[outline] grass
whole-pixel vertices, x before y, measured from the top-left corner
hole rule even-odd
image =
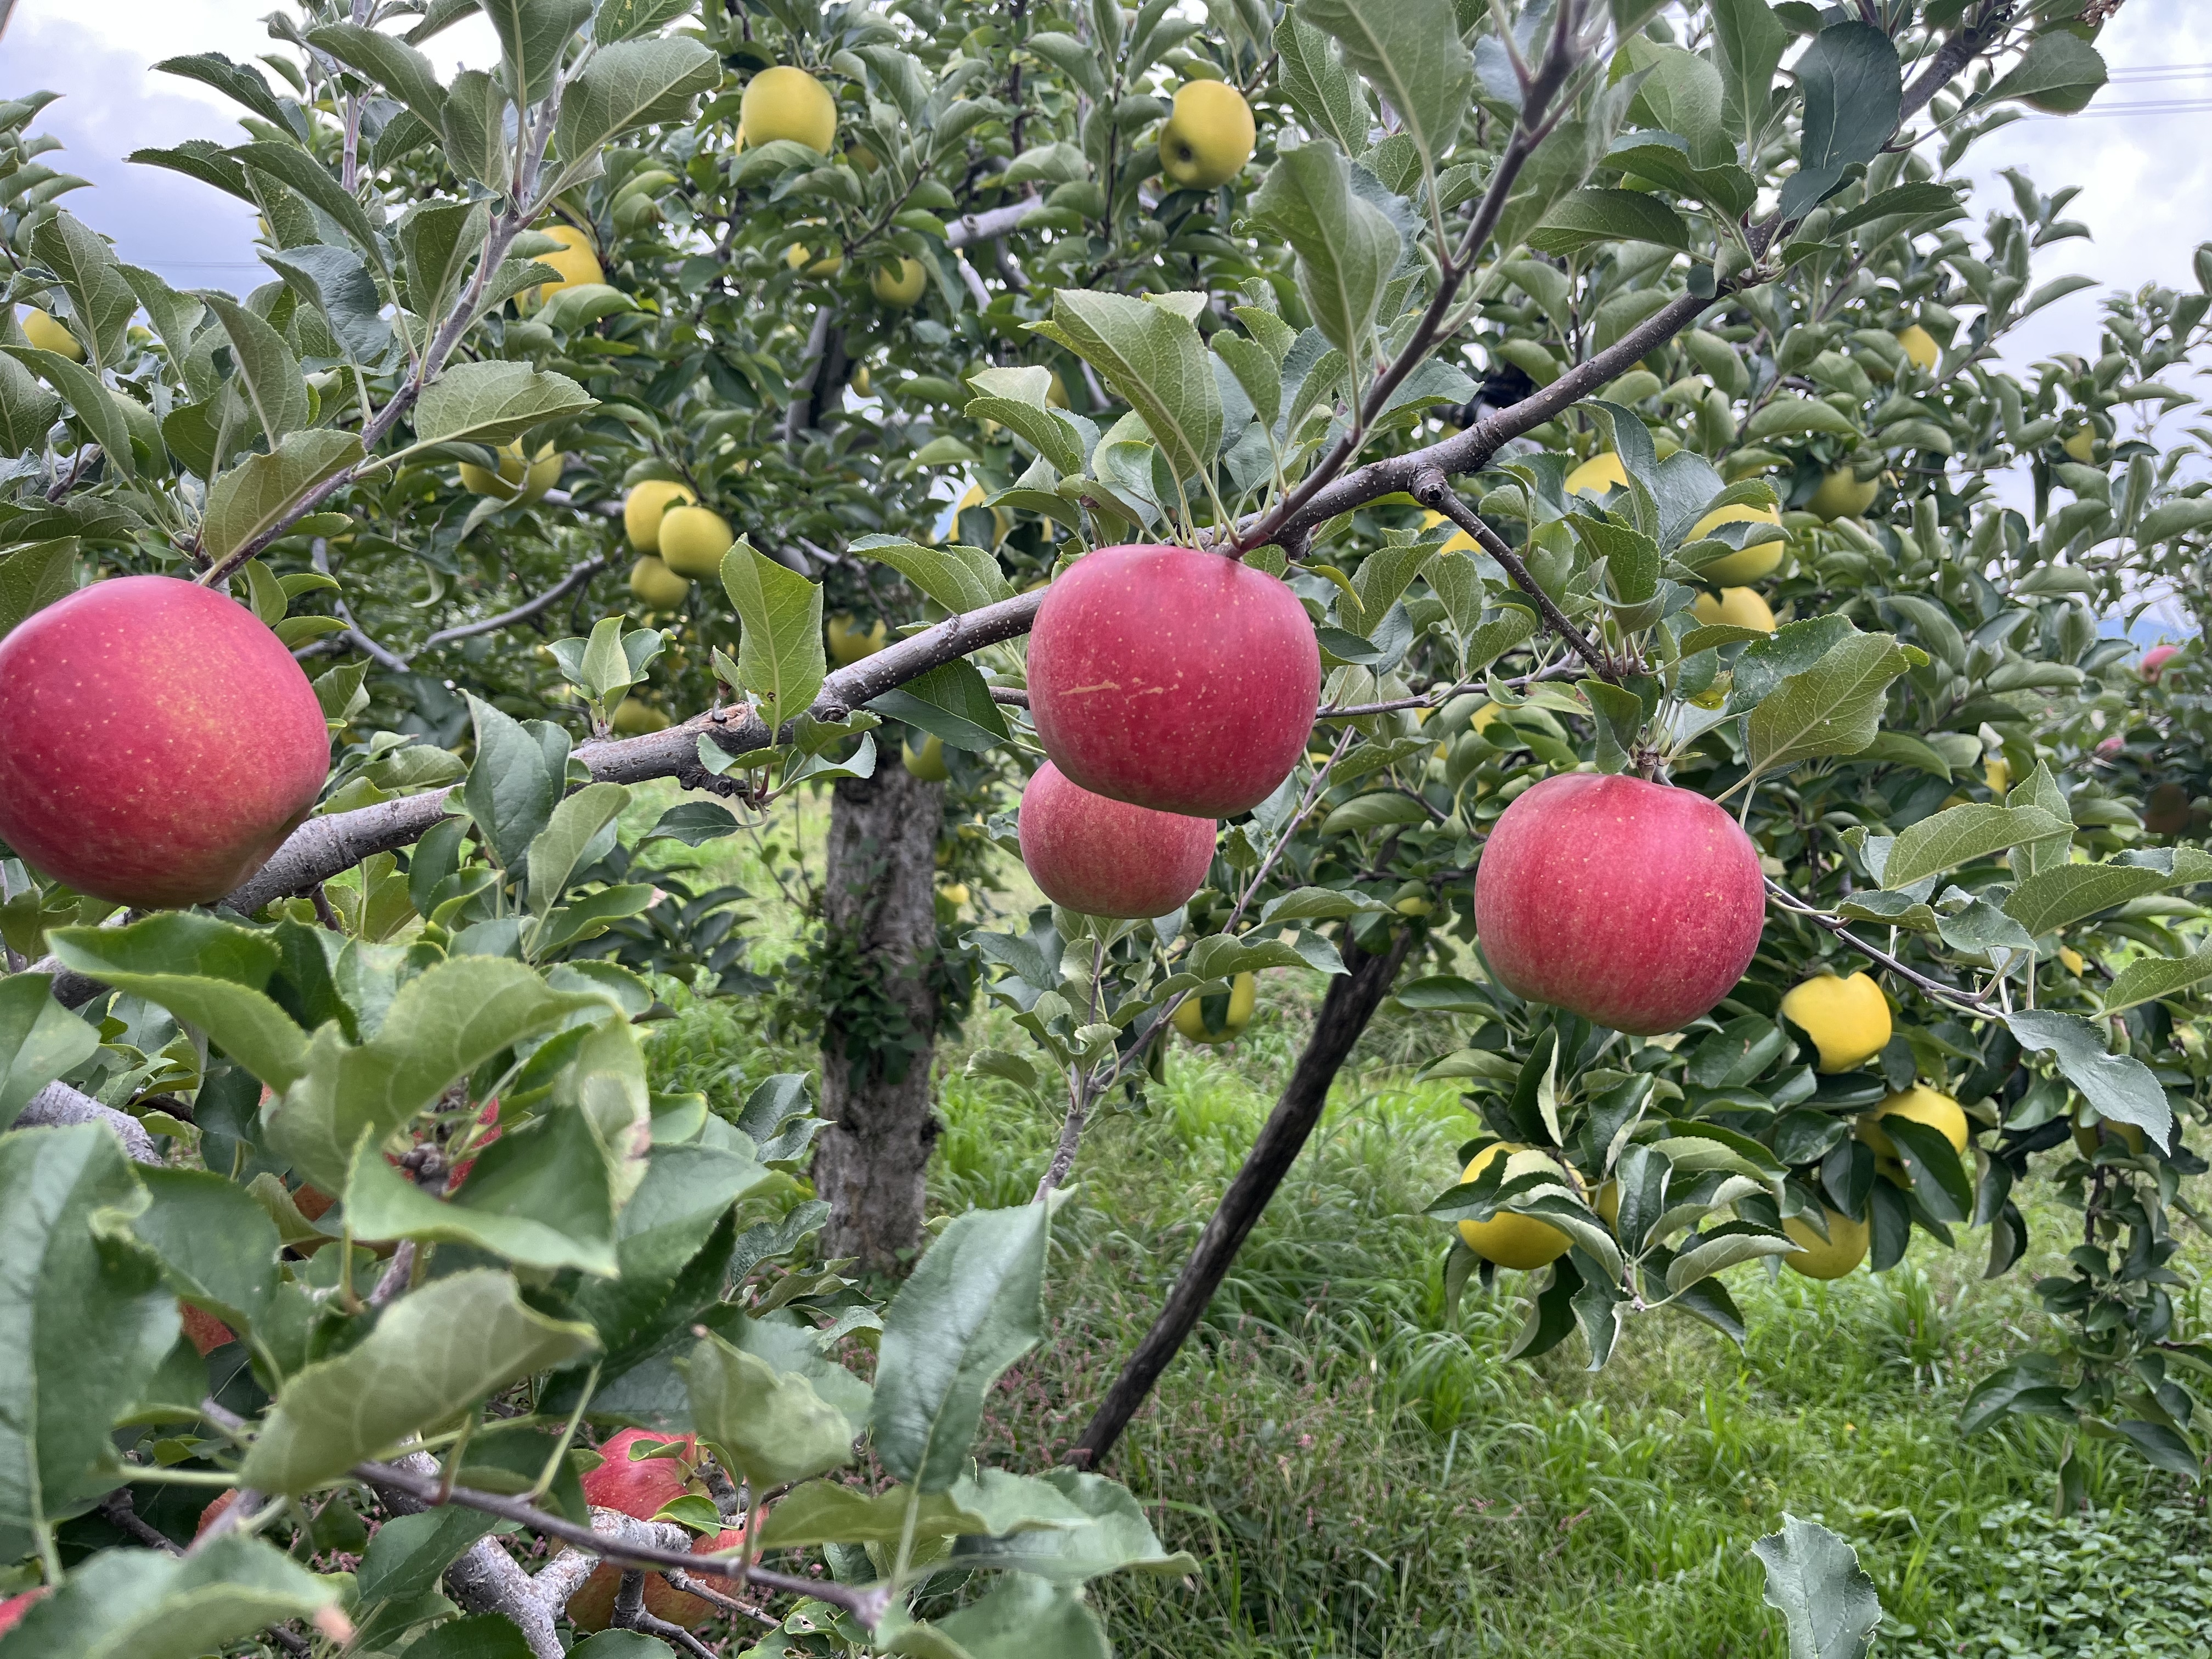
[[[1743,1346],[1664,1313],[1632,1322],[1604,1372],[1584,1372],[1577,1340],[1531,1365],[1504,1358],[1518,1324],[1512,1274],[1447,1316],[1440,1271],[1447,1235],[1415,1212],[1447,1183],[1470,1122],[1448,1086],[1412,1084],[1412,1059],[1447,1045],[1435,1030],[1383,1024],[1338,1085],[1324,1123],[1238,1260],[1207,1318],[1115,1450],[1109,1468],[1149,1502],[1162,1536],[1201,1562],[1194,1577],[1109,1580],[1093,1587],[1121,1653],[1191,1659],[1283,1654],[1627,1656],[1727,1659],[1787,1651],[1747,1547],[1789,1513],[1820,1519],[1855,1543],[1887,1608],[1881,1656],[2199,1655],[2212,1647],[2212,1528],[2177,1482],[2085,1445],[2093,1516],[2059,1523],[2048,1516],[2060,1439],[2049,1424],[1962,1440],[1955,1418],[1973,1382],[2045,1328],[2031,1285],[2060,1257],[2070,1213],[2031,1188],[2026,1194],[2038,1254],[2002,1280],[1983,1281],[1979,1254],[1953,1255],[1922,1238],[1898,1270],[1823,1285],[1747,1265],[1729,1276],[1748,1328]],[[986,1424],[986,1456],[1008,1467],[1038,1467],[1073,1438],[1157,1306],[1268,1108],[1310,1019],[1312,987],[1272,975],[1253,1032],[1228,1052],[1177,1048],[1147,1112],[1109,1114],[1092,1126],[1055,1234],[1048,1343],[1003,1382]],[[943,1212],[1024,1201],[1048,1155],[1057,1121],[1001,1085],[964,1078],[960,1051],[942,1054],[933,1201]],[[675,996],[679,1015],[653,1037],[656,1087],[705,1087],[726,1105],[762,1074],[809,1065],[811,1055],[763,1039],[757,1006]],[[978,1012],[963,1047],[1017,1044],[1002,1014]],[[759,965],[781,961],[793,923],[768,905]],[[750,885],[742,843],[691,855]],[[2207,1249],[2192,1240],[2183,1266],[2200,1277]]]

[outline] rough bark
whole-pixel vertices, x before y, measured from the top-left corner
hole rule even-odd
[[[823,1245],[831,1258],[855,1257],[871,1271],[903,1272],[921,1244],[927,1163],[939,1127],[932,1108],[931,1074],[938,1007],[927,972],[935,951],[934,852],[942,819],[942,786],[916,779],[902,766],[886,763],[871,778],[840,780],[834,790],[824,892],[824,956],[835,969],[856,969],[877,988],[824,1011],[822,1110],[830,1125],[817,1145],[813,1173],[818,1194],[833,1207]],[[895,1006],[920,1048],[908,1052],[884,1041],[886,1021],[897,1022]]]
[[[1389,951],[1370,957],[1346,941],[1343,956],[1349,972],[1332,981],[1316,1023],[1289,1082],[1199,1241],[1156,1321],[1129,1358],[1066,1461],[1091,1469],[1104,1459],[1205,1311],[1231,1263],[1319,1121],[1333,1082],[1395,979],[1413,942],[1409,930],[1396,936]]]

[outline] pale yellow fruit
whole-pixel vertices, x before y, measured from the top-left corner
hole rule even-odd
[[[1711,593],[1699,593],[1693,601],[1692,611],[1699,622],[1711,624],[1729,624],[1772,633],[1778,624],[1770,606],[1756,592],[1747,587],[1735,586],[1724,589],[1717,598]]]
[[[1628,480],[1623,464],[1616,453],[1607,452],[1580,465],[1569,472],[1565,481],[1565,489],[1568,494],[1581,493],[1601,496],[1608,489],[1626,487]]]
[[[839,667],[850,666],[884,648],[887,640],[887,624],[880,617],[869,630],[862,631],[851,613],[839,613],[829,618],[824,628],[830,657]]]
[[[952,884],[939,890],[939,896],[957,908],[966,906],[969,899],[969,890],[965,884]]]
[[[802,244],[793,244],[786,249],[785,262],[789,268],[813,276],[826,277],[833,276],[841,270],[844,261],[842,252],[826,252],[817,258],[812,249]]]
[[[957,502],[954,514],[953,530],[957,536],[960,514],[984,505],[984,493],[981,485],[972,485]],[[994,548],[1009,534],[1012,527],[1011,517],[1003,507],[994,507],[990,508],[994,527],[993,544]]]
[[[1881,1119],[1894,1116],[1934,1127],[1942,1132],[1954,1151],[1964,1153],[1969,1136],[1968,1121],[1956,1100],[1917,1083],[1909,1089],[1892,1094],[1856,1121],[1856,1136],[1881,1158],[1894,1160],[1899,1157],[1894,1142],[1880,1127]]]
[[[2109,1130],[2119,1138],[2130,1155],[2140,1157],[2144,1152],[2146,1143],[2144,1132],[2139,1127],[2107,1120],[2090,1123],[2085,1111],[2076,1113],[2071,1133],[2074,1144],[2083,1158],[2094,1158],[2100,1145],[2100,1130]]]
[[[740,126],[744,142],[754,146],[788,138],[825,155],[831,152],[837,125],[836,100],[819,81],[803,70],[784,64],[763,70],[748,83],[740,100]]]
[[[2094,459],[2096,434],[2094,428],[2084,426],[2064,440],[2063,446],[2065,453],[2075,461],[2085,465],[2092,463]]]
[[[871,274],[871,289],[877,300],[883,304],[900,309],[910,309],[920,301],[926,291],[927,273],[921,260],[902,257],[897,274],[894,275],[879,266]]]
[[[1797,985],[1782,999],[1781,1013],[1813,1039],[1819,1054],[1818,1071],[1828,1074],[1852,1070],[1881,1051],[1890,1040],[1893,1028],[1889,1006],[1881,988],[1863,972],[1843,977],[1820,974]]]
[[[561,279],[526,291],[520,300],[526,310],[540,307],[559,292],[579,286],[605,283],[605,275],[588,234],[580,228],[562,222],[543,228],[543,234],[564,245],[560,251],[532,256],[534,260],[558,270]]]
[[[944,745],[940,738],[931,733],[918,749],[910,738],[902,744],[902,760],[906,770],[916,779],[925,781],[944,782],[949,780],[950,775],[945,758]]]
[[[520,439],[498,449],[499,460],[496,473],[467,462],[459,465],[460,484],[473,493],[524,503],[538,501],[558,482],[563,463],[551,444],[541,447],[535,457],[526,462]]]
[[[666,611],[676,610],[684,603],[691,585],[689,580],[671,569],[661,559],[650,554],[637,558],[629,572],[629,585],[633,596],[650,610]]]
[[[1256,975],[1250,972],[1238,974],[1232,980],[1223,1024],[1218,1030],[1206,1027],[1200,996],[1187,996],[1177,1008],[1172,1020],[1177,1031],[1194,1043],[1213,1045],[1234,1041],[1249,1024],[1254,1013],[1256,994]]]
[[[674,572],[689,578],[708,580],[719,577],[723,556],[736,539],[728,522],[712,510],[698,505],[672,506],[664,513],[659,528],[659,556]]]
[[[1441,551],[1462,550],[1473,551],[1477,550],[1478,545],[1473,538],[1464,530],[1459,530],[1442,545]],[[1433,510],[1425,513],[1421,526],[1424,531],[1431,529],[1445,522],[1445,515]]]
[[[1987,786],[1994,794],[2001,799],[2009,791],[2011,785],[2011,775],[2008,763],[2001,757],[1991,757],[1984,761],[1984,776]]]
[[[1941,358],[1941,348],[1932,336],[1921,325],[1915,323],[1899,331],[1895,337],[1909,360],[1923,370],[1932,372],[1938,368]]]
[[[1747,547],[1703,565],[1698,573],[1701,578],[1717,586],[1741,586],[1771,575],[1781,564],[1785,544],[1779,541],[1771,541]],[[1739,522],[1781,526],[1778,507],[1755,507],[1747,505],[1731,505],[1706,514],[1692,529],[1686,540],[1693,542],[1705,537],[1723,524]]]
[[[2061,946],[2057,952],[2057,958],[2067,969],[2077,976],[2082,975],[2086,970],[2087,963],[2082,956],[2070,948]]]
[[[643,553],[658,553],[660,526],[668,509],[675,505],[696,503],[696,495],[684,483],[671,480],[647,479],[632,487],[624,498],[623,516],[626,535],[633,550]]]
[[[1224,185],[1238,173],[1250,159],[1257,136],[1254,117],[1242,94],[1224,82],[1199,79],[1182,86],[1175,95],[1172,113],[1160,133],[1159,149],[1163,172],[1180,187],[1208,191]]]
[[[1544,1266],[1566,1252],[1572,1242],[1567,1234],[1533,1217],[1501,1212],[1489,1221],[1462,1220],[1457,1226],[1462,1239],[1479,1255],[1501,1267],[1528,1271]],[[1462,1184],[1475,1181],[1491,1162],[1502,1154],[1507,1156],[1506,1182],[1530,1173],[1559,1173],[1558,1165],[1543,1152],[1501,1142],[1483,1149],[1467,1166],[1461,1177]]]
[[[1066,386],[1058,370],[1052,370],[1046,400],[1049,407],[1065,410],[1069,408]]]
[[[857,367],[853,375],[851,383],[854,389],[860,396],[866,398],[872,395],[871,371],[869,366],[864,363]]]
[[[670,717],[663,711],[634,696],[625,697],[614,711],[610,720],[611,727],[616,733],[626,736],[641,735],[665,729],[671,723]]]
[[[1595,1195],[1594,1206],[1609,1227],[1618,1230],[1620,1193],[1619,1181],[1609,1179],[1601,1185]]]
[[[43,310],[36,307],[26,307],[20,322],[23,334],[32,347],[50,351],[75,362],[82,362],[86,355],[84,347],[64,324]]]
[[[1872,505],[1880,492],[1879,478],[1861,481],[1850,467],[1841,467],[1829,472],[1807,505],[1806,508],[1825,520],[1862,516]]]
[[[1805,1277],[1825,1280],[1839,1279],[1852,1272],[1866,1257],[1870,1242],[1870,1224],[1855,1220],[1832,1209],[1825,1209],[1825,1222],[1829,1237],[1823,1241],[1808,1221],[1795,1216],[1784,1219],[1784,1232],[1801,1248],[1781,1257],[1785,1265]]]

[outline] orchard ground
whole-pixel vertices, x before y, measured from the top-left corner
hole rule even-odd
[[[1964,1440],[1955,1425],[1968,1389],[2004,1357],[2052,1334],[2031,1288],[2078,1233],[2079,1216],[2031,1186],[2032,1258],[2003,1280],[1983,1282],[1986,1235],[1969,1232],[1954,1255],[1918,1234],[1899,1268],[1826,1285],[1748,1264],[1729,1275],[1749,1327],[1742,1350],[1686,1318],[1638,1322],[1605,1372],[1587,1375],[1575,1340],[1532,1366],[1504,1358],[1518,1325],[1516,1273],[1446,1316],[1441,1277],[1447,1230],[1416,1212],[1455,1178],[1455,1149],[1474,1131],[1450,1084],[1415,1082],[1420,1061],[1452,1046],[1431,1015],[1417,1029],[1382,1018],[1338,1084],[1327,1120],[1246,1247],[1206,1320],[1116,1449],[1110,1471],[1145,1494],[1163,1537],[1205,1564],[1197,1583],[1147,1579],[1101,1587],[1119,1653],[1170,1659],[1262,1655],[1528,1654],[1719,1659],[1786,1652],[1748,1545],[1790,1513],[1820,1518],[1856,1545],[1887,1610],[1877,1656],[2200,1655],[2212,1645],[2212,1524],[2180,1482],[2085,1444],[2093,1515],[2059,1523],[2050,1514],[2060,1436],[2040,1422]],[[1176,1042],[1148,1114],[1109,1113],[1087,1138],[1060,1222],[1048,1295],[1054,1338],[1000,1385],[985,1442],[1008,1468],[1045,1463],[1070,1441],[1146,1327],[1293,1064],[1321,991],[1316,976],[1266,975],[1257,1018],[1237,1045],[1212,1052]],[[979,1004],[961,1040],[940,1047],[934,1212],[1024,1202],[1051,1153],[1058,1120],[1000,1085],[962,1075],[969,1051],[1009,1042],[1005,1016]],[[804,1034],[769,1035],[767,1004],[749,996],[696,1000],[677,989],[650,1045],[656,1088],[700,1089],[728,1109],[761,1075],[819,1063]],[[748,836],[659,855],[754,893],[754,967],[771,973],[795,946],[801,921]],[[764,832],[819,879],[826,806],[813,800]],[[977,901],[1019,919],[1036,896],[1011,855]],[[2180,1261],[2192,1282],[2212,1266],[2212,1244],[2190,1233]],[[674,794],[641,791],[641,823]]]

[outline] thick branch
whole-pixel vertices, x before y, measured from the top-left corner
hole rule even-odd
[[[1179,1277],[1162,1311],[1127,1362],[1066,1461],[1092,1469],[1105,1457],[1203,1314],[1235,1257],[1318,1122],[1334,1080],[1392,984],[1412,945],[1411,929],[1398,933],[1388,952],[1370,957],[1346,942],[1347,975],[1333,979],[1316,1023],[1291,1078]]]
[[[161,1163],[146,1131],[135,1118],[104,1105],[64,1084],[57,1081],[39,1091],[15,1117],[14,1127],[55,1127],[89,1122],[103,1124],[113,1130],[131,1160],[152,1165]],[[96,994],[100,988],[88,980],[88,994]],[[57,995],[64,988],[57,982]]]
[[[522,605],[491,617],[434,632],[424,641],[417,653],[456,641],[498,629],[536,617],[586,584],[609,566],[605,556],[593,556],[574,564],[559,583]]]
[[[1976,26],[1963,27],[1946,40],[1923,71],[1905,89],[1899,118],[1900,126],[1918,113],[1949,81],[1961,72],[1984,50],[2003,37],[2008,27],[2017,7],[2008,0],[1998,5]]]

